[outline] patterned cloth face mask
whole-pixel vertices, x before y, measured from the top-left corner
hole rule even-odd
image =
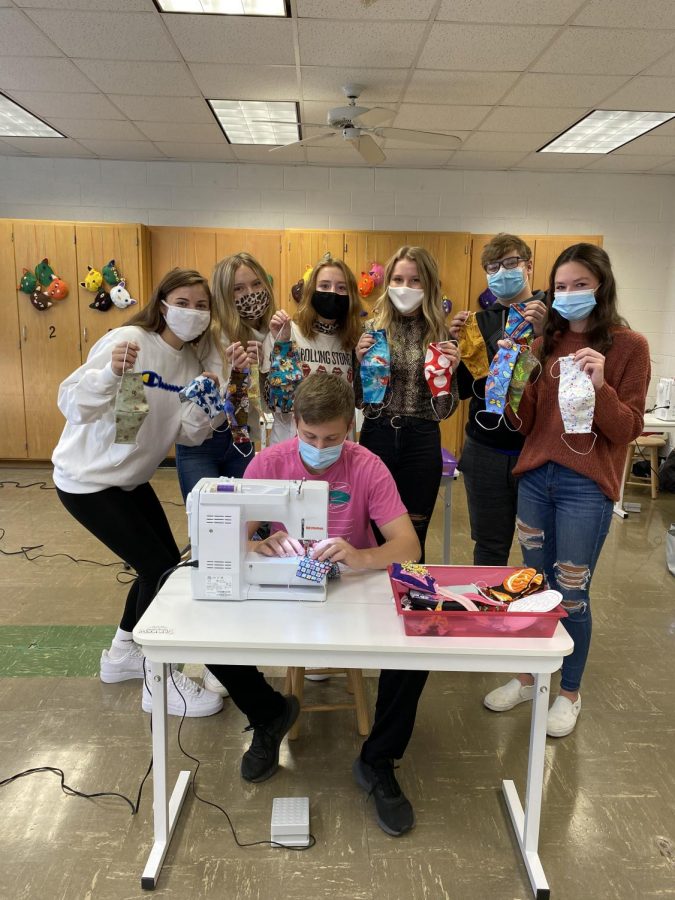
[[[436,412],[434,402],[435,398],[450,395],[452,379],[452,360],[438,343],[433,342],[429,344],[425,357],[424,368],[425,378],[431,393],[431,405],[436,417],[440,418]],[[449,416],[454,407],[453,403],[445,419]]]
[[[536,367],[541,365],[527,345],[522,345],[517,359],[514,366],[512,378],[508,390],[508,403],[513,413],[517,415],[521,399],[530,376]]]
[[[270,304],[271,299],[268,290],[263,290],[246,294],[234,298],[234,304],[241,318],[246,321],[256,321],[266,312]]]
[[[384,328],[365,332],[373,338],[374,342],[365,353],[362,359],[360,368],[363,399],[364,404],[373,405],[383,403],[390,380],[390,369],[391,365],[390,350]]]
[[[114,443],[137,445],[137,435],[143,423],[149,412],[149,406],[146,398],[142,372],[123,372],[115,400],[115,434]],[[126,349],[122,369],[126,362]]]
[[[532,341],[534,334],[532,325],[524,317],[524,312],[527,304],[515,304],[510,307],[505,328],[505,334],[515,342],[521,344],[528,344]]]
[[[277,339],[274,343],[271,354],[270,367],[265,384],[265,399],[270,410],[285,413],[291,412],[293,407],[293,397],[296,386],[301,382],[303,377],[297,352],[294,348],[291,340],[283,341]]]
[[[216,385],[212,378],[204,375],[200,375],[182,389],[178,395],[181,402],[193,402],[198,406],[212,419],[224,411],[224,403]]]
[[[516,362],[521,348],[516,344],[511,344],[510,346],[500,347],[491,364],[485,387],[485,409],[478,412],[475,417],[476,423],[485,430],[495,430],[501,422],[504,415],[508,392]],[[483,412],[489,412],[500,416],[497,424],[491,427],[485,426],[479,419],[479,415]]]
[[[475,380],[480,380],[488,376],[489,368],[486,346],[479,328],[475,313],[470,313],[460,331],[459,340],[459,347],[461,359]]]
[[[248,425],[249,407],[248,387],[250,382],[250,375],[248,371],[239,371],[233,368],[227,385],[224,405],[226,417],[230,428],[233,444],[236,450],[243,456],[250,456],[253,449]],[[240,447],[248,443],[248,452],[244,453]]]
[[[560,371],[558,394],[559,407],[564,426],[564,433],[560,436],[563,442],[571,451],[580,455],[586,455],[592,451],[598,435],[592,430],[595,405],[595,390],[590,376],[575,363],[572,355],[557,359]],[[591,446],[587,451],[579,451],[572,447],[565,438],[565,434],[593,434],[593,440]],[[553,373],[554,363],[551,367],[551,377],[556,377]]]

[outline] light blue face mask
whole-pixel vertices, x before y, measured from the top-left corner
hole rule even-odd
[[[487,283],[489,288],[496,297],[501,300],[510,300],[517,296],[523,289],[525,285],[525,275],[524,271],[520,266],[513,269],[506,269],[502,266],[497,273],[487,275]]]
[[[318,448],[305,442],[298,437],[298,445],[300,456],[304,463],[314,469],[321,470],[328,468],[335,463],[339,459],[344,445],[344,441],[337,445],[323,448]]]
[[[585,290],[562,292],[555,292],[552,306],[561,316],[569,321],[575,321],[584,319],[589,315],[597,303],[595,296],[594,290]]]

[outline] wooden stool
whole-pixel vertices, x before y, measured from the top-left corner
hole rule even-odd
[[[352,709],[356,711],[357,730],[360,735],[367,736],[370,730],[369,718],[362,673],[362,669],[324,668],[312,668],[307,670],[303,667],[287,667],[284,694],[292,693],[298,700],[302,712],[326,711]],[[348,693],[353,695],[353,702],[326,704],[303,704],[304,680],[306,670],[310,674],[324,674],[328,675],[345,673],[347,681],[346,686]],[[299,718],[288,733],[289,740],[295,740],[299,734]]]
[[[644,435],[638,437],[634,442],[628,445],[624,473],[624,485],[629,485],[646,487],[651,483],[651,499],[656,499],[658,491],[658,451],[666,445],[666,439],[661,435]],[[637,449],[648,451],[647,456],[651,470],[649,476],[632,476],[639,480],[630,480],[633,459]],[[638,454],[642,460],[644,453]]]

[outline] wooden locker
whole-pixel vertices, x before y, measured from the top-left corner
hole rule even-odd
[[[549,281],[551,270],[555,261],[562,251],[575,244],[583,242],[602,246],[602,236],[596,235],[584,236],[570,235],[537,236],[533,247],[534,257],[534,266],[532,284],[533,291],[539,290],[548,291]]]
[[[18,303],[30,303],[29,296],[16,290],[23,269],[15,270],[12,221],[0,221],[0,295],[3,299],[0,309],[0,384],[2,384],[3,396],[0,406],[0,458],[26,458],[27,454],[25,413],[24,407]],[[26,268],[32,266],[28,261]]]
[[[172,269],[176,267],[195,269],[209,279],[216,262],[216,235],[214,230],[194,228],[189,229],[157,226],[149,229],[150,235],[152,281],[153,288]]]
[[[276,292],[278,306],[286,310],[291,316],[295,313],[296,305],[290,296],[290,289],[303,275],[307,266],[314,266],[326,252],[330,252],[334,258],[344,259],[344,235],[342,231],[295,231],[289,230],[284,232],[284,243],[282,255],[282,261],[281,290]]]
[[[282,308],[288,309],[289,303],[284,301],[284,294],[282,290],[282,266],[281,261],[283,232],[275,231],[244,229],[237,230],[224,230],[216,232],[216,256],[218,261],[228,256],[244,251],[250,254],[259,261],[267,273],[272,276],[274,294],[277,309]]]
[[[79,293],[79,308],[82,350],[82,361],[85,361],[93,344],[108,331],[122,325],[133,316],[145,299],[142,269],[141,227],[137,225],[107,225],[75,224],[78,280],[76,286]],[[89,265],[99,270],[113,258],[131,296],[139,303],[125,309],[118,309],[114,304],[105,312],[89,308],[96,296],[80,285]]]
[[[81,364],[81,356],[77,283],[78,279],[74,225],[48,222],[15,221],[13,225],[14,233],[14,253],[16,270],[21,272],[24,267],[32,270],[45,256],[56,273],[68,283],[71,292],[65,299],[54,302],[52,307],[44,312],[35,309],[27,295],[19,293],[19,319],[21,330],[22,362],[28,455],[30,459],[49,459],[63,428],[64,420],[57,406],[58,384]]]

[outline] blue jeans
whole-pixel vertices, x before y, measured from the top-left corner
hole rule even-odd
[[[243,477],[246,468],[253,457],[255,451],[252,443],[241,444],[237,447],[233,444],[230,429],[221,432],[216,430],[212,437],[198,446],[176,445],[176,464],[180,488],[184,500],[199,480],[204,477]],[[248,456],[241,455],[248,452]]]
[[[561,621],[574,641],[574,652],[563,659],[561,689],[575,693],[579,689],[590,646],[592,627],[589,590],[591,579],[611,522],[613,503],[600,489],[596,482],[564,466],[551,462],[523,474],[519,482],[517,531],[525,565],[544,572],[549,587],[561,592],[568,617]]]

